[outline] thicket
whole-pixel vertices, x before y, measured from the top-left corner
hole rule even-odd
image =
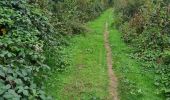
[[[123,34],[123,38],[126,43],[129,44],[135,48],[134,53],[134,57],[147,63],[144,68],[148,68],[154,69],[156,75],[155,78],[155,84],[153,85],[159,86],[158,91],[157,93],[166,95],[167,100],[169,100],[170,98],[170,33],[170,2],[169,0],[115,0],[115,11],[117,14],[117,19],[114,23],[116,24],[116,27],[120,29]]]
[[[54,27],[58,30],[59,33],[66,34],[74,34],[83,32],[86,28],[84,25],[85,22],[92,20],[101,14],[104,9],[106,9],[107,4],[108,6],[108,1],[106,0],[43,0],[43,2],[41,1],[35,1],[32,3],[38,3],[44,11],[49,12],[49,10],[51,15],[50,21]]]
[[[106,0],[62,0],[57,0],[59,1],[53,0],[44,0],[42,1],[32,1],[33,4],[37,3],[40,7],[48,16],[50,23],[54,28],[55,32],[57,32],[61,35],[59,36],[53,36],[51,37],[56,37],[53,43],[47,43],[45,46],[46,53],[45,53],[47,58],[48,57],[46,61],[50,66],[55,66],[51,68],[53,68],[60,71],[65,70],[65,66],[67,66],[69,62],[68,55],[61,49],[65,48],[65,46],[69,45],[69,42],[66,40],[69,40],[69,38],[65,39],[65,36],[69,36],[73,34],[78,34],[83,33],[88,30],[85,25],[84,23],[88,21],[92,20],[101,14],[103,10],[105,10],[108,4],[108,1]],[[57,54],[57,58],[56,56]]]
[[[49,69],[63,70],[66,65],[64,54],[62,53],[62,49],[63,45],[67,45],[68,43],[64,36],[68,34],[82,33],[86,29],[83,23],[93,19],[99,15],[105,9],[106,1],[92,0],[91,1],[87,0],[1,0],[0,3],[0,65],[0,99],[4,100],[8,99],[13,100],[18,100],[22,99],[31,100],[47,100],[52,98],[46,95],[42,88],[43,81],[42,80],[46,78],[47,72],[52,71]]]

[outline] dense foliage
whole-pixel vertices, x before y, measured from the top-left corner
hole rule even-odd
[[[0,99],[4,100],[8,99],[13,100],[27,99],[32,100],[39,99],[47,100],[52,98],[47,96],[43,90],[41,86],[42,84],[41,80],[45,78],[46,72],[50,71],[50,68],[54,68],[60,71],[67,63],[63,59],[64,55],[61,51],[63,45],[67,44],[66,40],[63,37],[64,34],[70,34],[83,32],[86,28],[84,27],[83,23],[93,19],[99,15],[105,8],[106,2],[102,1],[94,0],[62,0],[58,1],[54,0],[21,0],[1,0],[0,3],[0,56]]]
[[[170,47],[170,33],[169,35],[170,29],[170,2],[167,0],[125,0],[115,0],[115,12],[118,14],[117,19],[119,21],[115,21],[116,27],[119,28],[122,32],[124,41],[129,44],[135,48],[134,55],[134,57],[148,63],[145,65],[145,69],[149,67],[154,68],[155,74],[156,72],[155,81],[155,85],[160,87],[158,93],[164,94],[168,100],[170,99]]]
[[[28,4],[25,0],[21,0],[13,1],[3,0],[5,1],[0,1],[0,13],[1,11],[0,18],[0,26],[1,30],[0,43],[1,50],[0,51],[0,92],[0,98],[3,99],[13,99],[17,100],[22,99],[47,99],[43,92],[38,88],[33,80],[35,76],[42,77],[42,75],[38,72],[40,71],[47,70],[48,66],[44,63],[45,58],[42,54],[43,50],[43,46],[44,44],[42,40],[46,37],[46,33],[48,32],[50,33],[48,22],[47,18],[41,13],[40,9],[39,9],[35,7],[37,6]]]
[[[38,6],[39,4],[42,10],[43,9],[46,13],[50,13],[48,15],[50,18],[50,22],[51,24],[57,32],[65,36],[69,36],[72,34],[78,34],[83,33],[83,32],[88,30],[84,24],[84,23],[93,19],[100,15],[102,12],[102,11],[106,9],[107,1],[107,0],[64,0],[57,1],[53,0],[54,1],[49,0],[45,0],[42,2],[43,1],[36,2],[38,1],[34,1],[33,3],[37,2]],[[70,40],[68,39],[63,39],[61,35],[60,37],[57,37],[57,38],[56,42],[59,38],[61,40],[58,42],[53,43],[53,45],[52,46],[48,46],[52,44],[51,43],[45,45],[46,51],[47,61],[48,65],[52,66],[55,69],[60,71],[65,70],[65,68],[69,63],[68,54],[66,54],[63,51],[64,46],[69,44],[67,40]],[[57,57],[55,56],[58,55]]]
[[[53,6],[48,9],[51,11],[52,15],[51,21],[56,29],[61,33],[66,34],[74,34],[83,32],[86,29],[83,23],[93,19],[100,15],[103,10],[104,10],[106,6],[107,0],[65,0],[58,2],[54,1],[52,2],[48,2]]]

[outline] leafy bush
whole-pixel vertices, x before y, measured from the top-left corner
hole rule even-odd
[[[43,2],[40,0],[36,0],[38,1],[34,1],[31,3],[38,4],[43,11],[48,14],[49,20],[53,27],[54,27],[54,31],[55,31],[60,34],[54,35],[56,34],[52,35],[53,39],[53,40],[52,44],[51,42],[49,43],[47,42],[44,47],[45,49],[45,54],[47,58],[46,61],[49,66],[56,71],[63,71],[69,63],[68,54],[63,53],[65,46],[69,45],[69,38],[67,38],[68,35],[77,34],[84,33],[88,30],[87,29],[84,23],[93,19],[100,15],[104,9],[106,9],[107,0],[104,2],[103,2],[96,0],[90,0],[92,1],[86,0],[62,0],[58,1],[52,0],[43,0]]]
[[[127,97],[126,98],[127,100],[131,100],[131,99],[135,100],[142,96],[142,90],[139,88],[137,88],[136,83],[131,81],[127,79],[128,78],[124,76],[120,78],[120,86],[117,88],[121,88],[120,89],[119,93],[123,95],[121,95],[122,97],[121,98]]]
[[[63,46],[68,45],[67,41],[62,34],[66,35],[67,34],[81,33],[86,30],[86,27],[82,24],[97,17],[105,8],[105,3],[100,1],[96,0],[91,1],[87,0],[82,1],[78,0],[31,0],[1,0],[0,3],[0,37],[0,91],[0,99],[21,100],[19,99],[40,100],[47,100],[52,98],[47,96],[45,92],[43,92],[42,85],[43,84],[42,80],[45,79],[47,73],[52,67],[56,71],[65,69],[68,63],[66,60],[67,56],[63,52]]]
[[[165,94],[165,95],[167,98],[167,100],[170,99],[170,72],[169,74],[170,70],[170,65],[159,65],[156,67],[156,71],[157,75],[155,79],[155,85],[160,87],[162,87],[158,89],[159,93],[161,93]]]
[[[49,67],[45,64],[44,63],[45,57],[43,54],[43,49],[44,41],[48,38],[48,34],[46,33],[51,33],[51,32],[48,20],[43,14],[39,8],[34,5],[30,5],[27,1],[28,0],[11,0],[13,1],[6,0],[2,0],[4,1],[0,1],[0,7],[1,5],[0,12],[1,12],[0,17],[1,17],[0,22],[1,29],[6,30],[4,31],[3,31],[0,37],[0,76],[0,98],[3,99],[10,99],[14,100],[25,99],[41,99],[45,100],[47,99],[45,94],[42,90],[41,91],[40,84],[38,88],[35,84],[35,79],[36,77],[40,79],[44,77],[43,73],[41,72],[49,69]]]
[[[121,25],[119,22],[119,30],[120,28],[123,34],[123,37],[126,43],[128,43],[135,48],[135,55],[136,55],[138,59],[143,60],[149,63],[151,62],[154,63],[155,67],[151,66],[155,68],[155,72],[158,72],[160,78],[158,83],[162,85],[159,85],[161,89],[160,93],[164,93],[167,98],[169,98],[170,92],[166,91],[169,90],[169,82],[170,84],[169,77],[169,63],[170,59],[167,55],[166,51],[169,51],[170,47],[170,34],[169,36],[170,28],[169,30],[170,23],[170,19],[169,21],[170,15],[169,8],[170,2],[167,0],[142,0],[139,2],[136,0],[127,0],[125,1],[121,0],[119,1],[115,1],[115,4],[122,2],[122,7],[120,6],[116,8],[115,7],[115,12],[121,14],[118,14],[122,19]],[[160,66],[162,67],[157,67]],[[161,90],[163,89],[164,91]]]
[[[49,1],[47,2],[51,5],[45,5],[42,7],[47,8],[48,8],[49,12],[50,10],[52,15],[51,22],[56,29],[57,29],[59,33],[66,34],[72,34],[81,33],[86,30],[84,23],[95,18],[100,15],[105,8],[106,8],[107,0],[103,3],[101,1],[95,0],[90,0],[92,1],[86,0],[65,0],[61,1]]]
[[[1,95],[0,99],[15,100],[25,99],[30,100],[40,99],[43,100],[52,100],[52,98],[47,96],[46,96],[44,91],[38,87],[37,86],[33,81],[33,77],[31,77],[33,72],[32,72],[33,70],[29,67],[30,68],[21,69],[16,67],[14,70],[14,67],[16,66],[0,66],[0,97]]]

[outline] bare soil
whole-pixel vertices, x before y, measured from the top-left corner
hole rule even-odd
[[[104,34],[104,40],[105,48],[107,53],[106,57],[107,55],[107,62],[108,70],[109,82],[110,80],[109,85],[109,91],[110,95],[109,100],[119,100],[117,91],[117,87],[118,83],[116,75],[115,76],[114,72],[112,68],[113,68],[112,64],[113,66],[112,58],[112,54],[111,49],[108,38],[109,37],[108,24],[107,22],[106,22]]]

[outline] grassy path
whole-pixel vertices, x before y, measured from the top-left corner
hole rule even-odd
[[[115,100],[119,100],[118,97],[117,89],[118,81],[117,83],[117,78],[113,70],[113,66],[111,65],[113,65],[112,58],[112,52],[109,41],[109,35],[108,26],[108,22],[106,22],[104,34],[104,40],[105,48],[107,53],[106,58],[107,56],[107,62],[108,70],[109,82],[110,80],[109,84],[110,98],[108,99],[113,100],[111,99]]]
[[[156,87],[153,86],[154,80],[153,82],[154,73],[150,72],[143,72],[141,65],[142,63],[130,58],[129,56],[132,50],[125,44],[121,38],[121,34],[115,29],[110,27],[113,21],[112,10],[106,10],[100,17],[93,21],[88,23],[87,24],[91,31],[83,35],[83,34],[72,37],[71,41],[71,45],[64,50],[70,54],[71,64],[65,72],[59,74],[57,73],[52,73],[52,75],[48,81],[47,88],[47,92],[52,95],[58,100],[112,100],[117,94],[114,89],[116,86],[114,77],[114,73],[112,73],[112,64],[114,69],[119,80],[119,96],[120,100],[164,100],[160,96],[156,95]],[[106,31],[105,26],[106,20],[108,23],[107,36],[102,34]],[[110,39],[108,41],[104,41],[104,36]],[[111,47],[109,51],[104,48],[108,46]],[[113,94],[113,97],[110,98],[110,94]],[[112,89],[109,89],[109,84]],[[112,76],[108,76],[108,73],[111,75]],[[109,71],[108,71],[108,67],[110,68]],[[114,100],[118,100],[116,98]]]
[[[108,91],[109,80],[107,67],[106,58],[106,53],[104,45],[104,39],[103,34],[105,27],[105,23],[108,18],[110,11],[106,11],[106,12],[102,14],[99,18],[91,22],[87,23],[91,31],[90,32],[85,34],[85,37],[84,35],[80,35],[74,36],[71,40],[72,45],[67,48],[66,47],[66,51],[70,53],[72,62],[71,66],[67,69],[67,72],[65,72],[59,75],[54,73],[52,77],[48,81],[49,85],[48,86],[47,85],[49,94],[52,94],[58,100],[94,100],[107,100],[109,96],[109,89]]]

